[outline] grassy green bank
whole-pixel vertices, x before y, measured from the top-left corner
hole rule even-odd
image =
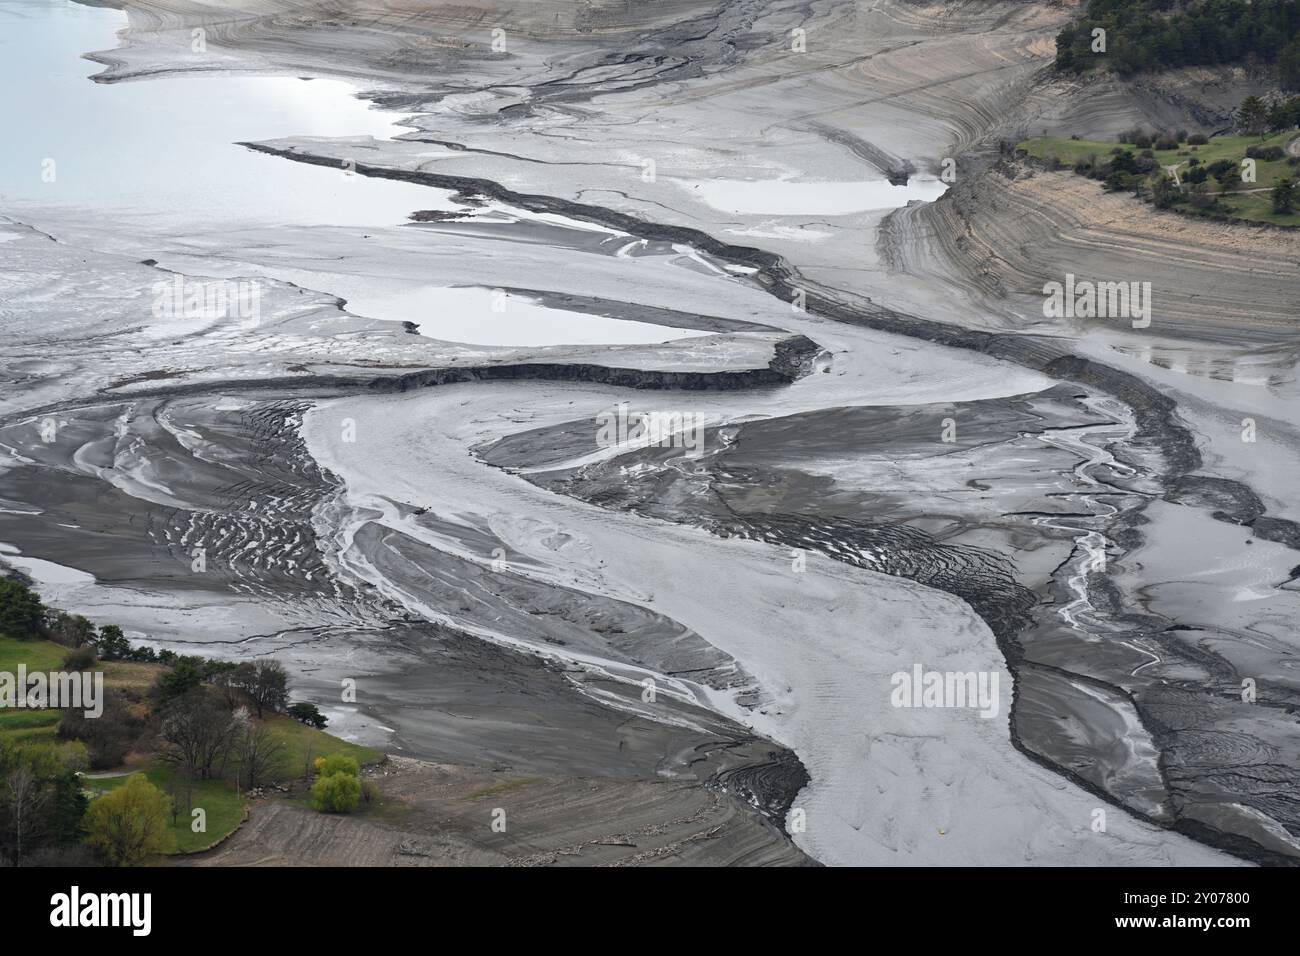
[[[1017,143],[1017,150],[1050,165],[1069,168],[1080,174],[1106,181],[1107,188],[1128,189],[1151,201],[1159,195],[1161,180],[1177,178],[1177,196],[1170,190],[1163,194],[1171,201],[1161,207],[1186,213],[1228,220],[1265,223],[1285,227],[1300,226],[1300,212],[1276,212],[1273,205],[1273,190],[1283,179],[1300,179],[1300,167],[1287,157],[1254,159],[1254,182],[1242,182],[1241,171],[1248,149],[1269,154],[1285,151],[1286,145],[1300,133],[1294,129],[1263,137],[1239,135],[1213,137],[1200,145],[1183,142],[1171,148],[1140,148],[1130,144],[1057,137],[1037,137]],[[1121,170],[1116,179],[1116,157],[1128,152],[1128,160],[1118,164],[1127,167],[1131,160],[1137,168],[1133,171]],[[1216,165],[1225,172],[1221,178],[1208,172]]]
[[[231,779],[196,780],[187,785],[174,765],[153,756],[134,768],[113,776],[86,777],[86,790],[96,796],[110,792],[125,783],[132,772],[143,772],[152,784],[173,798],[175,808],[172,830],[174,854],[192,853],[206,849],[232,834],[244,820],[247,799]],[[301,780],[308,775],[314,758],[335,754],[351,756],[362,766],[373,765],[384,760],[384,753],[345,741],[282,715],[276,715],[264,719],[284,748],[278,771],[271,774],[269,780],[282,785]],[[195,832],[193,808],[204,810],[204,829]]]

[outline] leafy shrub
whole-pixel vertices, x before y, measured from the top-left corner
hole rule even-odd
[[[1246,157],[1253,158],[1262,161],[1276,161],[1284,158],[1285,153],[1282,147],[1274,145],[1265,147],[1259,146],[1251,146],[1246,149]]]
[[[287,711],[289,716],[303,723],[322,730],[328,723],[328,718],[320,712],[315,704],[307,702],[298,702],[291,705]]]
[[[86,815],[87,842],[102,853],[112,864],[120,866],[135,865],[169,849],[172,841],[170,825],[171,799],[156,787],[142,774],[133,774],[122,786],[92,801]]]
[[[64,657],[63,664],[64,671],[85,671],[93,668],[97,661],[97,654],[94,645],[85,645],[69,651]]]
[[[361,782],[358,777],[343,773],[319,775],[312,788],[312,800],[314,808],[321,812],[334,813],[348,813],[355,809],[360,801],[362,790]]]
[[[343,774],[355,777],[359,775],[359,766],[356,758],[343,754],[333,754],[316,758],[315,765],[318,773],[323,776]]]
[[[1219,202],[1217,196],[1209,192],[1204,185],[1196,185],[1193,189],[1189,197],[1189,201],[1192,207],[1199,210],[1213,210],[1218,206]]]

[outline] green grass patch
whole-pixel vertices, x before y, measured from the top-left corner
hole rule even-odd
[[[69,649],[60,645],[41,640],[20,640],[5,636],[0,636],[0,672],[16,673],[19,665],[24,664],[28,672],[45,672],[61,670],[64,658]]]
[[[1291,165],[1284,159],[1270,161],[1256,160],[1256,182],[1235,184],[1230,192],[1220,193],[1216,180],[1206,180],[1210,191],[1220,197],[1220,206],[1215,214],[1225,218],[1285,226],[1300,226],[1300,211],[1282,215],[1273,211],[1270,190],[1283,178],[1300,179],[1300,167]],[[1283,147],[1298,134],[1295,129],[1262,138],[1254,136],[1219,136],[1200,146],[1180,145],[1177,149],[1152,150],[1153,159],[1162,167],[1143,178],[1147,186],[1154,185],[1165,173],[1165,167],[1176,166],[1180,179],[1185,182],[1193,156],[1205,167],[1221,160],[1229,160],[1239,167],[1249,147]],[[1022,141],[1016,148],[1046,163],[1055,160],[1070,169],[1081,162],[1097,165],[1106,163],[1117,148],[1138,154],[1142,151],[1128,144],[1055,137],[1040,137]],[[1170,208],[1186,213],[1193,211],[1182,202]]]
[[[60,741],[56,735],[60,716],[58,712],[24,712],[22,713],[6,714],[4,719],[0,719],[0,739],[13,746],[20,746],[32,744],[61,746],[74,741]]]
[[[1256,222],[1265,222],[1280,226],[1300,226],[1300,213],[1279,214],[1273,210],[1270,192],[1230,194],[1222,197],[1222,203],[1230,218]],[[1289,167],[1295,175],[1296,181],[1300,183],[1300,169]],[[1272,164],[1259,164],[1261,180],[1263,177],[1263,166]]]
[[[187,812],[185,790],[179,786],[180,778],[173,766],[159,762],[142,769],[149,781],[172,798],[179,811],[174,817],[172,853],[187,853],[204,849],[233,832],[242,822],[246,800],[235,792],[234,782],[223,780],[194,780],[189,803],[193,809],[202,809],[206,815],[204,832],[194,832],[192,812]],[[96,795],[109,792],[124,784],[130,773],[109,778],[84,779],[85,790]]]
[[[382,752],[343,740],[284,715],[276,715],[268,718],[266,722],[273,729],[284,745],[285,751],[283,759],[285,769],[279,776],[283,779],[297,779],[303,777],[310,762],[316,758],[334,754],[353,756],[361,766],[376,764],[385,759]]]
[[[84,745],[74,741],[58,741],[57,727],[62,717],[62,711],[5,708],[0,710],[0,740],[12,746],[36,744],[57,746],[72,758],[84,754]],[[45,673],[61,670],[67,648],[51,642],[40,640],[20,640],[6,636],[0,636],[0,672],[16,675],[20,665],[25,666],[28,673]]]
[[[63,670],[63,662],[71,649],[59,644],[42,640],[20,640],[0,635],[0,672],[16,673],[19,664],[24,664],[28,672],[46,672]],[[152,663],[121,661],[101,661],[94,666],[93,671],[104,672],[105,687],[143,691],[150,687],[159,674],[167,669],[164,665]]]
[[[1252,146],[1283,146],[1297,135],[1296,130],[1288,130],[1262,139],[1254,136],[1221,136],[1211,138],[1207,144],[1198,146],[1183,144],[1172,150],[1153,150],[1153,156],[1161,166],[1185,163],[1194,156],[1207,165],[1222,159],[1240,160],[1245,157],[1246,149]],[[1099,162],[1105,160],[1114,149],[1131,150],[1136,154],[1142,151],[1133,145],[1114,142],[1074,139],[1059,137],[1039,137],[1022,141],[1016,147],[1039,159],[1047,160],[1054,156],[1064,163],[1071,165],[1094,156]],[[1283,160],[1270,163],[1260,163],[1259,167],[1287,167]]]
[[[56,745],[71,757],[84,756],[85,746],[78,741],[61,741],[57,739],[57,726],[63,713],[59,710],[15,709],[0,709],[0,739],[14,745],[32,743]],[[20,665],[24,666],[29,674],[64,671],[63,661],[71,649],[59,644],[42,640],[22,640],[0,635],[0,671],[16,675]],[[140,699],[144,696],[165,666],[140,662],[113,661],[97,663],[91,672],[103,672],[105,690],[122,690]]]
[[[60,711],[42,710],[1,710],[0,715],[0,733],[27,730],[32,729],[57,727],[62,715]]]

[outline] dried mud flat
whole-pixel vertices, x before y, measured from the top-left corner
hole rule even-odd
[[[215,655],[277,655],[344,733],[407,756],[382,784],[400,810],[376,820],[327,820],[290,801],[259,803],[248,825],[202,863],[563,863],[1188,864],[1291,863],[1300,858],[1294,501],[1296,256],[1289,236],[1179,221],[1092,191],[1095,184],[998,160],[996,142],[1024,128],[1099,134],[1118,119],[1208,127],[1221,106],[1207,85],[1109,92],[1104,114],[1045,75],[1053,36],[1071,9],[1047,4],[741,3],[465,5],[224,3],[221,8],[166,0],[126,4],[129,27],[95,79],[128,88],[185,73],[349,78],[371,101],[410,117],[397,138],[292,136],[246,144],[262,163],[428,194],[408,223],[104,224],[67,209],[22,208],[0,227],[7,297],[0,443],[7,447],[0,540],[65,569],[39,582],[57,604],[119,621],[142,640]],[[439,288],[497,289],[532,307],[664,329],[663,339],[530,346],[440,340],[442,299],[411,311],[433,276]],[[1036,288],[1065,272],[1127,277],[1139,260],[1161,303],[1148,332],[1043,320]],[[149,321],[150,289],[175,277],[257,278],[264,295],[256,323]],[[892,708],[889,676],[914,666],[1001,675],[1001,716]],[[598,442],[597,420],[620,402],[701,422],[699,453]],[[953,156],[961,174],[940,201],[901,205]],[[493,835],[483,812],[495,795],[521,830]],[[1240,416],[1261,423],[1255,446],[1232,445]],[[333,704],[341,677],[358,679],[357,706]],[[1240,702],[1241,678],[1258,681],[1259,703]],[[1097,807],[1113,807],[1107,832],[1093,830]]]
[[[183,860],[186,866],[482,866],[809,865],[808,861],[762,818],[746,814],[732,801],[715,792],[681,784],[526,776],[394,757],[366,776],[378,786],[379,798],[362,818],[318,814],[302,801],[280,797],[253,802],[249,821],[219,848]],[[505,832],[494,833],[485,824],[501,806],[508,807]]]

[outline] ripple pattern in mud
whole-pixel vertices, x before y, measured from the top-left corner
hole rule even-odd
[[[1031,592],[1017,583],[1010,562],[996,554],[968,546],[949,545],[936,541],[923,531],[906,525],[877,523],[825,516],[772,515],[768,516],[737,516],[717,529],[722,532],[760,540],[786,548],[813,550],[857,567],[905,578],[950,593],[966,601],[1000,639],[1010,639],[1029,622],[1028,610],[1036,603]]]
[[[335,617],[370,619],[375,615],[353,587],[327,571],[312,524],[313,510],[334,484],[306,453],[298,431],[307,403],[275,401],[255,405],[232,416],[235,425],[229,431],[252,453],[240,462],[240,477],[193,501],[190,508],[153,508],[145,516],[151,538],[180,562],[191,563],[201,557],[206,570],[220,575],[231,590]]]

